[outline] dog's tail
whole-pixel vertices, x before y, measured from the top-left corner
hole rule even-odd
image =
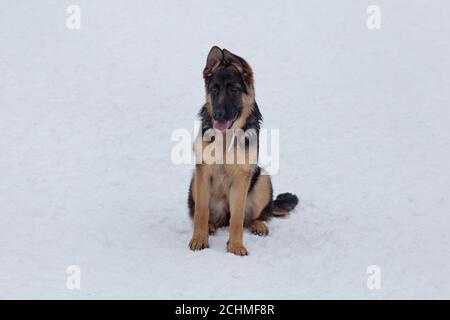
[[[298,197],[295,195],[291,193],[282,193],[277,196],[275,200],[273,200],[273,208],[272,212],[273,216],[278,217],[284,216],[286,215],[296,207],[299,201]]]

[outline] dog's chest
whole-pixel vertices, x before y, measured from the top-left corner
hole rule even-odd
[[[213,169],[213,174],[211,178],[210,199],[209,203],[210,213],[210,221],[211,221],[218,226],[226,225],[228,221],[229,217],[229,193],[232,180],[229,174],[225,170],[224,166],[218,165]]]
[[[228,199],[229,192],[232,180],[230,174],[226,170],[224,165],[215,165],[213,171],[211,178],[211,197],[217,199]]]

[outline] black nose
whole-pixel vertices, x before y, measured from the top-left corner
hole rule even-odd
[[[225,115],[225,111],[223,110],[218,110],[214,111],[214,119],[217,120],[224,120]]]

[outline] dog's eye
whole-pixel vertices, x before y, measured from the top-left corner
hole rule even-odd
[[[237,94],[238,93],[238,89],[235,87],[231,87],[229,90],[231,94]]]
[[[212,87],[210,90],[211,93],[213,94],[217,94],[219,91],[217,87]]]

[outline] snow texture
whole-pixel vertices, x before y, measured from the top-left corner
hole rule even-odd
[[[106,299],[110,298],[211,299],[312,299],[450,298],[450,79],[450,25],[448,1],[376,1],[381,10],[381,30],[368,30],[366,9],[373,1],[225,1],[87,1],[1,1],[0,19],[0,298]],[[205,98],[201,72],[211,45],[225,47],[248,60],[255,72],[257,100],[265,120],[264,128],[280,128],[280,171],[273,177],[274,193],[293,192],[300,196],[300,206],[287,218],[269,221],[270,236],[263,238],[245,232],[245,243],[251,254],[243,258],[226,253],[227,229],[210,238],[210,249],[192,253],[187,247],[193,230],[185,201],[193,165],[176,165],[171,162],[172,132],[182,127],[192,131],[194,119]],[[66,8],[73,3],[81,8],[81,30],[68,30]],[[66,286],[68,265],[81,267],[81,290],[69,290]],[[370,291],[366,285],[369,265],[380,266],[382,288]]]

